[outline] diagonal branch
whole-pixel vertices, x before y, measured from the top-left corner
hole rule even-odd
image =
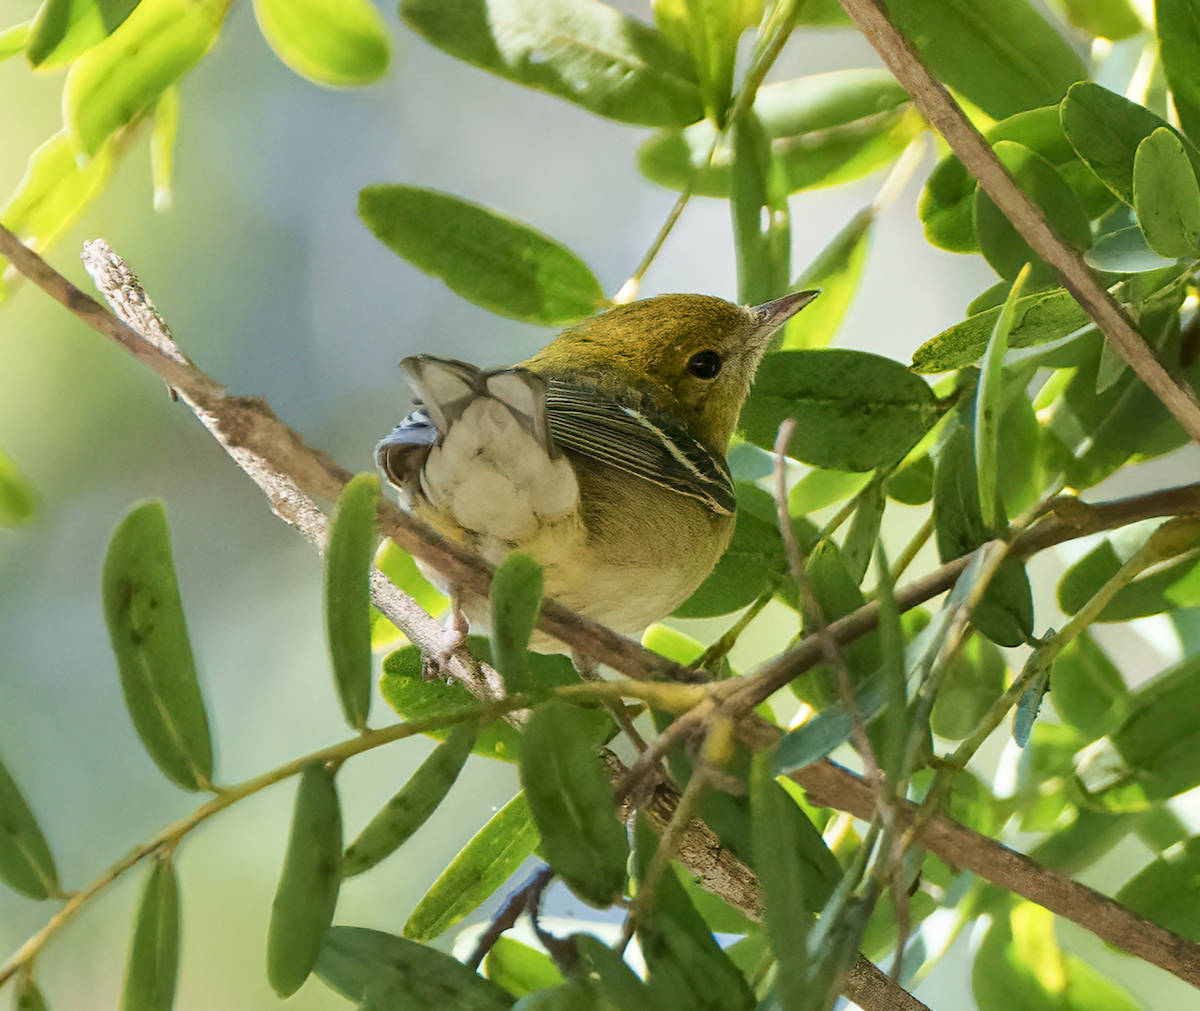
[[[926,68],[911,45],[890,21],[876,0],[839,0],[843,8],[911,96],[926,119],[938,130],[980,185],[1035,252],[1058,271],[1061,282],[1093,320],[1114,349],[1171,412],[1193,441],[1200,443],[1200,405],[1192,388],[1174,381],[1133,326],[1126,314],[1096,279],[1079,254],[1064,243],[1049,226],[1039,208],[1020,189],[987,142],[963,112],[948,90]]]

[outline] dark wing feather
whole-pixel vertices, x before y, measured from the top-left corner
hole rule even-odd
[[[556,444],[676,492],[696,498],[720,514],[732,514],[736,508],[736,496],[730,475],[724,462],[677,423],[641,405],[631,406],[608,399],[592,387],[551,380],[546,395],[546,419]]]

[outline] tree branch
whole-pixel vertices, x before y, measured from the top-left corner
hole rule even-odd
[[[926,120],[938,130],[980,185],[1037,255],[1058,271],[1061,282],[1093,320],[1114,349],[1170,411],[1195,443],[1200,443],[1200,405],[1193,390],[1171,377],[1133,326],[1126,314],[1094,277],[1080,255],[1055,234],[1036,205],[1020,189],[984,137],[971,122],[945,87],[928,71],[907,39],[898,31],[875,0],[840,0],[842,7],[912,97]]]

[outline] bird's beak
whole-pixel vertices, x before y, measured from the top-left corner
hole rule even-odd
[[[807,290],[788,294],[782,297],[750,308],[750,312],[756,315],[760,322],[760,333],[765,338],[772,336],[795,314],[810,303],[820,294],[820,290]]]

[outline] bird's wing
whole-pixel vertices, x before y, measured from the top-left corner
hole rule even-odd
[[[682,494],[701,500],[720,514],[732,514],[736,508],[736,496],[729,472],[723,461],[677,423],[647,409],[618,403],[590,387],[551,379],[545,398],[545,415],[552,438],[560,446]]]

